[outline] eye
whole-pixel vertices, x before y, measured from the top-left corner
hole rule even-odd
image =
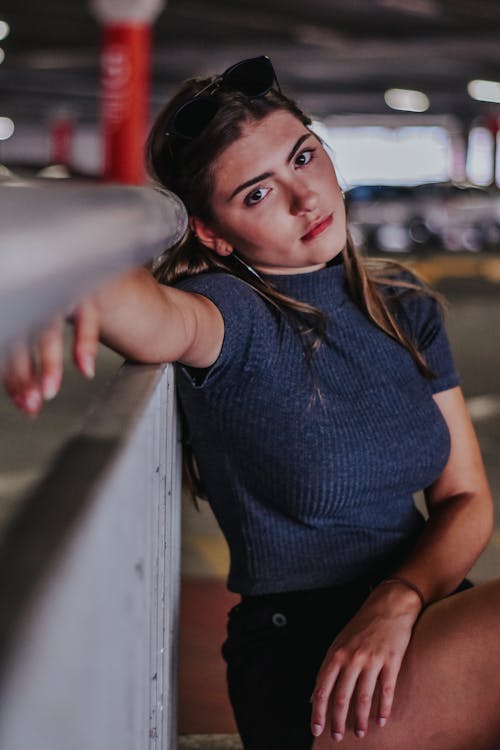
[[[259,187],[255,189],[246,196],[244,200],[245,205],[251,206],[256,204],[262,201],[270,191],[270,188]]]
[[[311,148],[306,149],[299,153],[295,159],[295,165],[300,167],[305,166],[311,162],[314,157],[315,149]]]

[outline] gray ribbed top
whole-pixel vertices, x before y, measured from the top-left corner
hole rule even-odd
[[[459,384],[438,308],[433,300],[406,293],[398,314],[426,355],[437,376],[432,382],[420,375],[408,351],[369,321],[348,296],[343,265],[335,265],[313,273],[266,277],[283,292],[321,308],[328,317],[328,340],[313,357],[313,378],[322,398],[315,391],[299,338],[285,320],[245,283],[225,273],[206,273],[183,281],[178,287],[205,295],[219,307],[225,322],[224,342],[217,362],[205,373],[178,366],[178,390],[204,485],[214,512],[229,545],[231,558],[228,588],[247,595],[321,587],[347,582],[407,553],[424,522],[413,504],[413,493],[428,486],[442,472],[449,454],[449,432],[431,393]]]

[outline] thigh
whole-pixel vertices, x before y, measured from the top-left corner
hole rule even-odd
[[[346,750],[363,746],[364,750],[437,750],[498,750],[500,746],[500,679],[500,581],[492,581],[438,602],[429,607],[418,621],[398,679],[393,710],[385,728],[380,728],[371,720],[367,737],[361,741],[354,736],[352,723],[341,745]],[[333,750],[337,745],[326,730],[314,743],[314,750]]]

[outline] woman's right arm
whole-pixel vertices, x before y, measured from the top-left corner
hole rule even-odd
[[[177,361],[196,367],[207,367],[214,363],[221,348],[223,336],[223,320],[218,308],[206,297],[159,284],[146,269],[139,269],[107,285],[94,295],[93,299],[100,322],[100,337],[103,342],[127,358],[144,363],[155,363]]]
[[[215,362],[221,349],[224,333],[223,319],[217,307],[206,297],[158,284],[148,271],[141,268],[116,279],[85,300],[73,314],[74,331],[73,354],[76,365],[84,375],[92,378],[98,339],[127,358],[144,363],[179,361],[194,367],[208,367]],[[34,343],[17,342],[2,364],[2,378],[7,392],[16,405],[26,413],[35,414],[40,410],[44,399],[53,398],[59,389],[63,371],[62,322],[58,320],[41,332]]]

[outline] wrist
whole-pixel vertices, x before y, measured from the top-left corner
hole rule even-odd
[[[408,579],[402,576],[395,575],[387,578],[381,581],[378,585],[389,585],[394,584],[398,585],[403,586],[412,591],[416,594],[420,602],[422,612],[426,608],[427,602],[421,590],[415,583]]]
[[[383,602],[384,609],[395,615],[406,615],[410,616],[415,620],[419,617],[426,605],[424,597],[419,588],[403,578],[395,576],[383,580],[376,586],[372,593]]]
[[[399,600],[410,606],[411,610],[417,613],[417,617],[423,612],[427,605],[425,598],[420,588],[414,583],[405,577],[396,575],[385,578],[379,583],[377,588],[382,591],[393,592],[397,596]]]

